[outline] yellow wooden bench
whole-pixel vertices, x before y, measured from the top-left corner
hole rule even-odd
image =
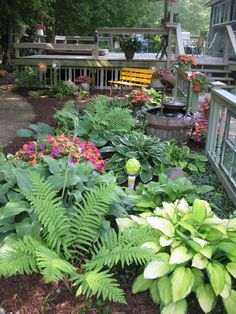
[[[122,68],[120,74],[120,79],[117,81],[109,81],[110,85],[110,97],[112,94],[112,89],[115,84],[119,85],[139,87],[146,87],[150,85],[151,83],[152,78],[153,74],[153,70],[149,69],[135,68]]]

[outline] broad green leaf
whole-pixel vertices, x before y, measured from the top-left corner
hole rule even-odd
[[[196,290],[196,295],[200,306],[204,312],[205,313],[210,313],[213,308],[216,298],[213,290],[210,284],[202,284],[198,286]]]
[[[151,169],[147,171],[146,171],[143,169],[141,169],[140,174],[140,178],[142,182],[146,183],[150,181],[151,179],[152,181],[153,175],[152,169]]]
[[[188,168],[189,170],[194,172],[198,172],[198,168],[194,165],[192,164],[188,164]]]
[[[207,271],[210,282],[214,291],[217,297],[220,293],[221,293],[224,288],[225,282],[225,270],[221,264],[217,262],[211,262],[213,263],[208,263],[207,267]]]
[[[224,240],[219,243],[218,247],[227,254],[229,255],[227,256],[234,256],[232,257],[236,258],[236,243],[231,242],[233,241],[228,240]]]
[[[235,262],[231,262],[227,264],[226,267],[229,273],[236,279],[236,264]]]
[[[135,280],[132,286],[132,293],[137,293],[145,291],[149,289],[152,283],[152,280],[148,279],[145,279],[143,275],[144,274],[142,274],[138,276]]]
[[[166,274],[167,274],[173,270],[173,266],[169,264],[169,255],[166,253],[160,253],[155,256],[155,260],[151,261],[146,267],[144,271],[144,278],[148,279],[152,279],[159,278]]]
[[[236,291],[234,290],[232,290],[228,298],[223,299],[223,303],[226,310],[228,314],[235,314],[236,308]]]
[[[157,229],[163,233],[165,235],[169,237],[173,237],[175,233],[175,229],[171,222],[166,219],[157,217],[147,217],[147,220],[150,225],[155,229]]]
[[[160,175],[159,173],[158,180],[161,185],[163,184],[166,184],[168,182],[168,178],[166,174],[162,173]]]
[[[193,236],[197,234],[197,230],[189,223],[183,221],[179,221],[181,222],[178,222],[178,226],[179,225],[183,228],[189,231]]]
[[[225,271],[225,284],[223,289],[220,294],[221,297],[224,298],[228,298],[231,293],[232,289],[232,282],[231,277],[227,271]]]
[[[44,156],[43,159],[48,165],[49,167],[49,171],[53,174],[59,173],[61,170],[61,168],[59,162],[55,159],[48,156]]]
[[[31,191],[32,189],[31,175],[30,171],[26,169],[21,169],[17,168],[14,170],[15,172],[17,183],[20,188],[21,189],[25,191]]]
[[[155,208],[156,206],[156,205],[153,201],[149,200],[145,200],[143,199],[139,201],[136,203],[136,206],[146,208]]]
[[[163,207],[163,212],[168,215],[169,219],[171,219],[174,223],[176,219],[176,209],[174,205],[174,204],[164,202],[162,203]]]
[[[215,189],[213,186],[207,185],[202,185],[200,186],[196,189],[196,193],[199,194],[201,194],[209,192]]]
[[[176,302],[168,304],[169,305],[164,306],[161,312],[161,314],[186,314],[188,309],[187,302],[186,300],[181,300]]]
[[[159,295],[158,292],[158,288],[157,286],[158,280],[152,280],[152,283],[149,289],[150,293],[152,299],[156,305],[160,303]]]
[[[229,221],[227,225],[227,229],[232,231],[236,230],[236,218],[233,218],[229,219]]]
[[[199,199],[195,199],[193,203],[192,209],[193,217],[194,218],[196,222],[200,223],[201,222],[206,218],[207,214],[207,213],[204,202],[203,201]]]
[[[213,253],[212,251],[212,247],[209,245],[206,246],[200,249],[199,253],[200,253],[206,257],[206,258],[211,259]]]
[[[20,200],[16,202],[9,202],[4,206],[6,207],[1,208],[0,213],[0,220],[8,217],[15,216],[22,212],[27,211],[29,211],[29,203],[25,202],[27,201],[22,201]]]
[[[194,276],[194,284],[192,289],[195,293],[197,288],[197,287],[202,284],[204,283],[204,273],[198,269],[196,268],[191,268],[191,270]]]
[[[178,212],[182,213],[184,215],[190,213],[190,206],[188,204],[185,199],[182,199],[177,201],[176,200],[175,204],[177,208]]]
[[[171,281],[169,277],[170,276],[165,276],[161,278],[160,278],[157,284],[158,289],[158,293],[161,301],[164,305],[166,305],[172,302],[172,294],[171,285]]]
[[[188,249],[184,246],[179,246],[172,251],[169,262],[171,264],[180,264],[185,262],[191,259],[193,255],[191,254],[193,253],[188,252]]]
[[[208,259],[201,254],[199,253],[198,253],[194,255],[192,262],[192,267],[195,267],[199,269],[203,269],[206,268],[207,265],[209,261],[208,260]]]
[[[175,302],[179,300],[184,299],[191,292],[194,282],[194,277],[192,273],[190,268],[187,268],[183,266],[179,266],[173,273],[173,275],[171,280],[172,288],[173,301]]]
[[[143,248],[147,248],[153,250],[155,252],[159,252],[161,248],[160,244],[159,246],[158,243],[153,241],[150,241],[148,242],[143,243],[141,247]]]

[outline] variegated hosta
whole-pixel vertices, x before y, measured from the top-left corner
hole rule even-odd
[[[122,224],[122,219],[118,219],[118,225],[122,229],[139,225],[140,231],[145,225],[157,231],[157,236],[155,240],[143,243],[143,247],[148,247],[156,252],[154,259],[146,265],[143,273],[137,277],[133,284],[133,293],[144,291],[149,289],[151,296],[155,303],[160,304],[161,308],[161,313],[166,314],[173,313],[178,314],[187,313],[187,306],[186,297],[193,291],[204,313],[209,313],[214,307],[218,297],[222,297],[223,302],[227,313],[232,314],[236,312],[236,292],[232,287],[232,282],[236,276],[236,218],[226,219],[221,219],[214,214],[206,201],[195,199],[193,206],[189,206],[185,200],[177,201],[173,204],[163,203],[163,208],[156,208],[154,213],[139,215],[142,217],[130,216],[130,220],[126,220]]]

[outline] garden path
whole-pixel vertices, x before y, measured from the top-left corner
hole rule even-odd
[[[32,107],[30,103],[28,103],[26,99],[13,91],[10,85],[1,85],[0,88],[0,146],[5,146],[9,144],[15,138],[17,129],[25,127],[34,119],[34,115]]]

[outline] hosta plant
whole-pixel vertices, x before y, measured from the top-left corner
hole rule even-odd
[[[110,140],[110,145],[105,147],[101,149],[101,152],[106,153],[112,154],[110,158],[107,159],[108,161],[106,168],[108,170],[113,170],[117,176],[117,182],[121,184],[127,180],[128,176],[125,171],[125,164],[128,159],[132,158],[136,158],[140,162],[141,166],[140,177],[141,181],[145,183],[151,180],[152,178],[160,173],[160,170],[163,152],[166,144],[156,137],[147,136],[141,133],[133,132],[122,136],[115,136]]]
[[[144,214],[139,216],[131,216],[130,220],[118,219],[118,223],[121,229],[132,228],[137,224],[144,238],[143,226],[146,226],[147,230],[157,232],[155,241],[143,241],[142,247],[149,247],[156,253],[155,258],[147,264],[142,274],[138,276],[134,282],[132,287],[133,293],[149,290],[151,296],[155,303],[160,305],[162,314],[173,313],[187,313],[187,298],[190,293],[194,293],[200,306],[204,313],[210,313],[215,306],[217,298],[222,298],[227,313],[231,314],[235,313],[236,300],[236,290],[234,290],[234,278],[236,278],[236,218],[226,219],[220,219],[213,213],[209,205],[206,201],[196,199],[190,207],[185,200],[178,200],[174,203],[163,203],[163,208],[157,207],[153,214]]]
[[[174,202],[175,200],[184,198],[190,204],[192,204],[195,198],[199,197],[203,194],[208,192],[214,190],[214,187],[207,185],[197,186],[192,183],[187,177],[180,177],[176,179],[172,180],[167,177],[164,173],[160,173],[158,177],[158,182],[152,181],[146,184],[139,183],[135,190],[128,190],[130,199],[132,199],[134,205],[133,210],[141,212],[148,211],[153,211],[157,206],[161,206],[163,201],[168,202]]]

